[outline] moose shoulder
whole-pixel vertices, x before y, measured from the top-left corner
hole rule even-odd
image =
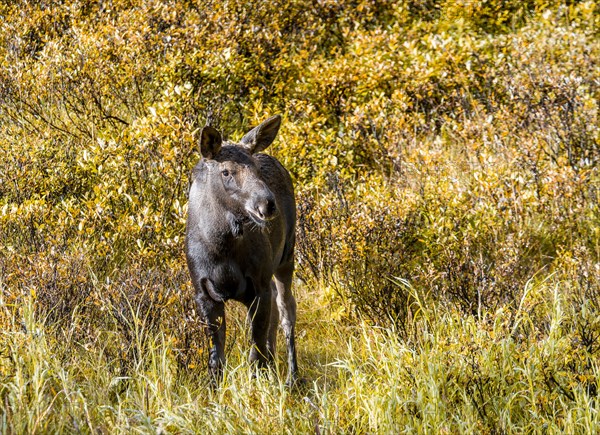
[[[263,367],[274,359],[279,318],[286,338],[289,370],[288,383],[293,383],[297,377],[297,367],[294,332],[296,316],[296,303],[291,291],[294,257],[296,209],[292,182],[288,172],[274,157],[259,153],[272,143],[280,127],[281,117],[275,115],[248,132],[239,143],[223,143],[220,132],[211,127],[203,127],[200,139],[201,160],[193,169],[189,200],[185,250],[188,266],[196,294],[195,299],[211,340],[209,356],[209,370],[216,383],[220,378],[224,361],[225,335],[226,328],[224,303],[231,299],[246,304],[251,330],[252,347],[249,359]]]

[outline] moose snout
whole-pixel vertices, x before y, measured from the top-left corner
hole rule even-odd
[[[249,215],[257,224],[262,225],[276,216],[278,211],[274,195],[270,190],[264,190],[261,192],[257,192],[250,197],[250,201],[247,202],[246,209]]]
[[[276,215],[277,209],[274,197],[270,196],[261,200],[256,203],[255,207],[255,211],[258,216],[259,217],[264,220],[268,220],[272,218]]]

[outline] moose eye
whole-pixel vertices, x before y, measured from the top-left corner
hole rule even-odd
[[[226,169],[222,171],[222,175],[225,177],[228,177],[230,174],[229,170]]]

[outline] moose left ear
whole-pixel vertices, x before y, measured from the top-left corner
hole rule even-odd
[[[202,129],[200,137],[200,151],[203,158],[209,159],[213,159],[219,152],[222,144],[222,140],[221,135],[218,130],[210,126],[207,126]]]
[[[281,123],[281,115],[275,115],[251,130],[241,139],[240,144],[243,147],[249,150],[251,154],[263,151],[265,149],[273,142],[279,130]]]

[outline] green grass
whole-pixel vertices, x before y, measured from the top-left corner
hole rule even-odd
[[[373,327],[363,322],[351,327],[333,320],[331,308],[319,304],[318,290],[299,289],[299,353],[304,384],[291,390],[285,387],[283,348],[274,371],[256,374],[246,361],[247,347],[242,309],[230,309],[229,357],[222,384],[216,391],[208,388],[204,368],[180,368],[174,358],[176,341],[164,332],[146,332],[136,319],[138,353],[128,372],[123,374],[108,356],[116,336],[107,330],[98,339],[87,342],[73,342],[71,329],[48,326],[33,314],[33,296],[18,307],[0,303],[5,327],[0,334],[2,347],[0,396],[3,403],[0,424],[3,433],[316,433],[382,433],[458,433],[503,432],[594,433],[600,426],[599,408],[593,392],[598,378],[599,363],[582,352],[573,352],[574,334],[572,316],[559,283],[544,282],[529,285],[517,311],[501,309],[494,313],[483,312],[479,318],[422,304],[414,307],[412,325],[404,338],[396,330]],[[74,314],[71,328],[77,328],[79,318]]]

